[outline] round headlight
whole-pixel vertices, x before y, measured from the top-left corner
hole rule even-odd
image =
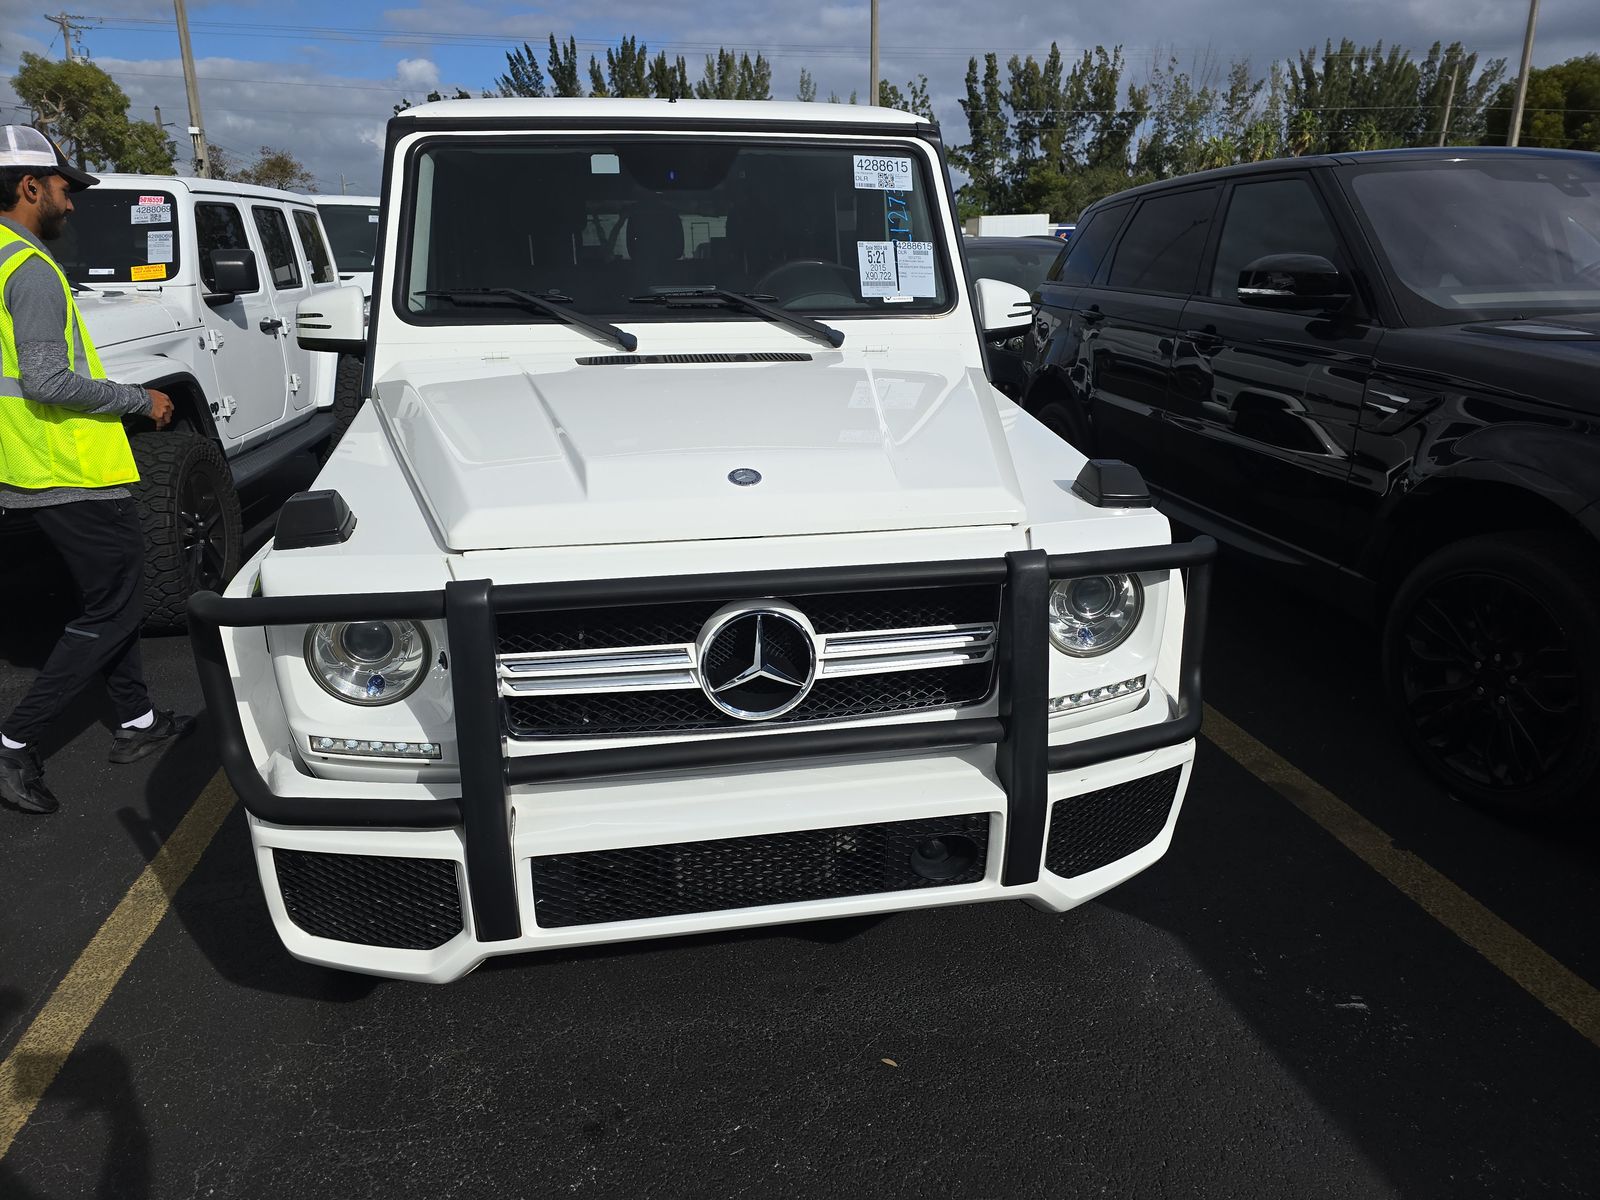
[[[396,702],[413,692],[425,675],[432,652],[424,629],[414,621],[339,622],[313,625],[307,631],[303,656],[316,682],[336,698],[358,705],[381,705]]]
[[[1054,645],[1063,652],[1078,657],[1090,657],[1105,653],[1123,642],[1136,626],[1142,612],[1143,598],[1142,586],[1135,576],[1119,574],[1090,576],[1058,581],[1051,586],[1049,609],[1050,636]]]

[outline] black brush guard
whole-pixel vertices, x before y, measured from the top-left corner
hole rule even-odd
[[[1008,798],[1002,881],[1007,887],[1038,879],[1048,818],[1047,774],[1181,744],[1197,735],[1202,721],[1201,658],[1215,541],[1201,536],[1189,543],[1060,555],[1037,550],[1011,552],[1005,558],[499,586],[487,580],[450,581],[443,591],[229,598],[201,591],[189,601],[189,627],[199,675],[227,776],[248,813],[266,822],[289,826],[463,829],[469,895],[479,941],[509,940],[521,936],[509,824],[508,788],[517,785],[634,773],[718,767],[863,753],[891,753],[994,744],[997,774]],[[998,716],[870,727],[818,729],[507,758],[494,640],[496,614],[679,601],[975,584],[1003,585],[998,634]],[[282,796],[272,792],[250,758],[220,629],[378,619],[442,620],[446,623],[461,775],[461,796],[423,800]],[[1088,575],[1188,570],[1187,602],[1176,711],[1161,723],[1052,747],[1048,745],[1048,598],[1051,581]]]

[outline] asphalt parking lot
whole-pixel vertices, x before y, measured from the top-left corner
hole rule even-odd
[[[293,962],[278,945],[258,890],[241,810],[211,784],[218,767],[206,727],[161,758],[122,768],[104,762],[108,712],[89,694],[58,730],[49,769],[64,810],[48,820],[0,810],[0,1005],[0,1196],[11,1198],[311,1196],[1592,1197],[1600,1192],[1600,948],[1600,829],[1593,820],[1520,828],[1454,804],[1415,769],[1384,718],[1369,631],[1231,559],[1220,568],[1208,654],[1209,728],[1172,852],[1152,870],[1095,903],[1056,917],[1010,903],[501,960],[443,989],[332,973]],[[71,595],[43,562],[10,592],[0,647],[0,708],[11,705],[47,649]],[[144,647],[159,701],[194,708],[200,700],[185,639],[161,638]],[[193,868],[173,861],[135,881],[192,808],[221,818]],[[93,956],[107,922],[159,922],[128,965]],[[60,999],[74,962],[98,984],[103,1004]],[[57,1044],[88,1022],[63,1065],[32,1048]]]

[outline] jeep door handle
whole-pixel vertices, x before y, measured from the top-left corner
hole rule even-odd
[[[1106,314],[1097,307],[1093,307],[1084,310],[1079,314],[1082,321],[1086,324],[1098,324],[1106,319]]]
[[[1214,354],[1222,350],[1224,343],[1224,337],[1212,330],[1185,330],[1182,336],[1193,345],[1196,351],[1203,354]]]
[[[276,317],[268,317],[261,320],[259,324],[260,330],[264,333],[271,334],[275,334],[284,327],[284,321]]]

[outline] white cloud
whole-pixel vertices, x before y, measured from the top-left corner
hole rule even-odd
[[[431,59],[421,57],[403,59],[398,62],[396,69],[396,77],[401,89],[424,93],[436,89],[439,83],[439,68]]]

